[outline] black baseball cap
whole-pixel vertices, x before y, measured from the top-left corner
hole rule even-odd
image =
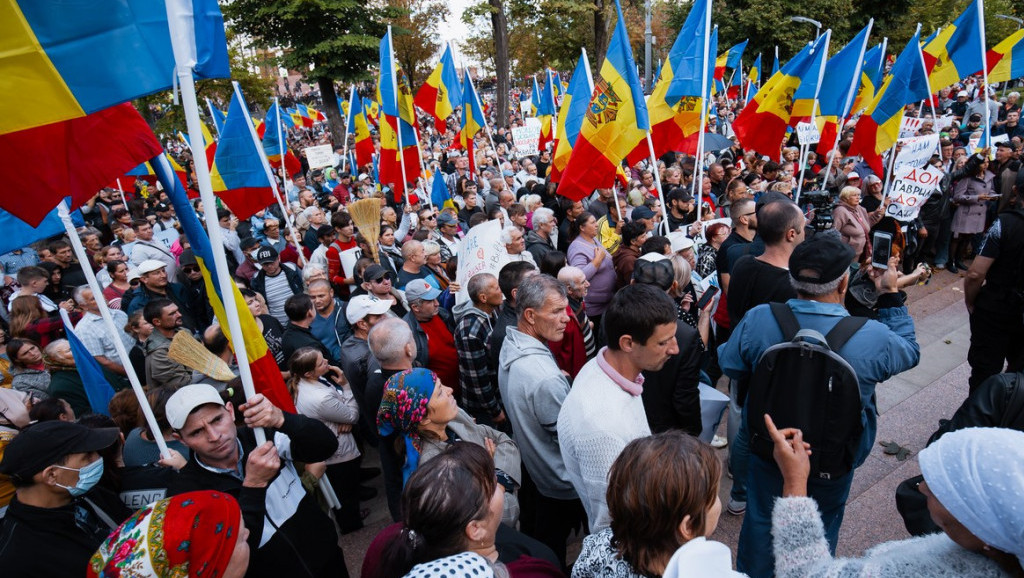
[[[849,268],[854,258],[855,252],[852,247],[843,242],[837,234],[818,234],[796,246],[789,260],[789,268],[791,277],[798,281],[819,284],[825,284],[840,278]]]
[[[634,208],[631,214],[631,218],[633,221],[645,219],[650,219],[655,216],[654,212],[648,206],[642,205]]]
[[[657,253],[647,253],[635,261],[632,279],[635,283],[653,285],[666,292],[671,287],[675,279],[675,273],[671,261],[667,256]]]
[[[0,473],[7,475],[17,481],[26,481],[67,455],[103,450],[112,445],[118,438],[119,432],[118,428],[90,428],[80,424],[55,420],[38,423],[23,430],[7,445],[0,466]]]
[[[278,252],[273,247],[263,246],[256,252],[256,261],[261,264],[266,264],[274,262],[278,259]]]
[[[385,277],[391,277],[390,272],[384,267],[378,264],[374,264],[367,267],[364,271],[362,277],[364,281],[376,281]]]

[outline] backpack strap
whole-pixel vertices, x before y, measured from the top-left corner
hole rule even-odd
[[[865,325],[868,319],[864,317],[848,316],[840,320],[825,337],[826,342],[831,350],[837,353],[848,341],[855,334]]]
[[[793,339],[800,330],[799,322],[792,310],[786,303],[771,302],[769,304],[771,311],[782,331],[785,341],[792,341]]]

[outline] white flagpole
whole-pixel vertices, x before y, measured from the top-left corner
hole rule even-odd
[[[277,126],[276,128],[278,136],[280,151],[280,170],[283,186],[287,185],[289,175],[287,175],[287,170],[285,164],[285,159],[287,152],[287,145],[284,139],[283,132],[283,122],[282,111],[277,97],[275,97],[274,101],[277,112]]]
[[[278,187],[272,171],[252,122],[250,115],[239,85],[237,81],[232,81],[234,92],[236,97],[242,105],[241,108],[246,120],[250,135],[257,150],[268,181],[270,182],[274,197],[284,217],[289,222],[289,232],[291,233],[292,239],[296,244],[300,258],[304,268],[308,262],[302,250],[302,246],[297,235],[292,217],[283,202],[281,197],[281,193]]]
[[[700,117],[694,179],[692,188],[696,202],[696,223],[701,223],[702,200],[703,157],[704,135],[706,125],[709,101],[708,94],[709,90],[706,70],[709,58],[710,42],[710,37],[712,33],[710,9],[706,13],[704,47],[704,54],[701,72],[701,84],[702,88]],[[661,203],[665,204],[664,198]]]
[[[927,67],[923,55],[923,50],[919,47],[918,51],[923,70],[925,71],[925,78],[928,89],[929,97],[929,101],[932,97],[932,89],[930,79],[927,74]],[[941,156],[941,144],[937,143],[936,152]],[[921,118],[921,111],[919,111],[918,118]],[[941,32],[941,27],[937,33],[937,35]],[[922,102],[921,108],[923,111],[923,100]],[[920,28],[920,23],[918,26],[918,31]],[[883,50],[883,57],[884,55],[884,48]],[[934,105],[933,107],[933,114],[934,112]],[[983,42],[983,48],[984,46],[984,40]]]
[[[208,164],[205,154],[193,155],[201,199],[207,209],[204,214],[216,269],[218,273],[216,280],[225,306],[232,346],[239,361],[238,366],[246,400],[251,399],[256,393],[237,308],[228,305],[236,288],[229,274],[224,244],[216,214],[216,199],[213,193]],[[176,73],[181,88],[182,102],[190,137],[195,143],[204,143],[193,75],[194,56],[190,54],[191,48],[185,44],[193,31],[181,29],[190,23],[175,12],[175,2],[167,2],[169,28],[176,62]],[[257,444],[262,445],[267,440],[263,428],[255,428],[254,432]],[[284,150],[282,142],[282,165]]]
[[[557,138],[557,128],[558,106],[553,83],[554,79],[550,68],[546,68],[548,86],[552,101],[552,110],[553,112],[551,124],[552,125],[551,132],[552,142]]]
[[[86,251],[71,220],[67,200],[62,200],[58,207],[58,213],[80,264],[88,285],[93,294],[108,335],[113,336],[112,340],[133,391],[138,401],[144,417],[156,443],[162,457],[169,459],[171,455],[161,433],[160,428],[150,406],[145,393],[131,362],[130,357],[121,340],[117,337],[120,333],[114,323],[107,303],[94,272],[90,265]]]
[[[843,109],[845,113],[837,121],[837,132],[834,144],[831,148],[827,166],[823,183],[826,189],[831,168],[833,164],[846,122],[846,117],[850,114],[853,100],[855,96],[860,83],[863,72],[863,61],[868,41],[873,25],[873,19],[872,17],[867,25],[868,31],[865,35],[865,39],[862,45],[858,59],[860,66],[860,72],[852,77],[851,84]],[[883,40],[882,53],[884,59],[885,45],[885,40]]]
[[[348,136],[350,132],[354,135],[355,133],[354,127],[347,126],[347,121],[350,117],[354,119],[356,114],[351,107],[355,106],[355,100],[356,94],[354,84],[350,85],[349,113],[346,117],[346,124],[344,138],[342,165],[342,172],[345,172],[347,160],[348,160]]]
[[[828,58],[828,51],[831,35],[831,28],[825,32],[824,44],[820,49],[824,53],[821,60],[816,88],[812,105],[812,113],[810,119],[810,123],[814,126],[817,113],[818,105],[818,98]],[[799,199],[802,192],[803,184],[804,180],[803,176],[806,159],[811,145],[808,144],[803,146],[802,154],[799,163],[799,172],[797,190],[794,196],[794,202],[799,204]]]
[[[988,145],[991,152],[991,116],[990,105],[988,68],[987,63],[983,63],[982,69],[984,86],[985,106],[985,141]],[[984,59],[987,53],[984,23],[984,0],[978,0],[978,17],[980,33],[980,43],[982,58]],[[988,157],[992,158],[990,152]]]
[[[887,195],[888,193],[895,161],[897,155],[895,145],[894,144],[890,151],[888,167],[886,169],[886,173],[883,188],[883,194]],[[920,48],[920,44],[918,44],[918,52],[923,67],[924,65],[923,53]],[[919,34],[922,25],[918,22],[915,35]],[[901,124],[902,123],[903,113],[902,108],[900,111]],[[931,90],[929,84],[929,92]]]
[[[218,139],[220,136],[220,129],[216,121],[216,117],[214,113],[214,108],[212,103],[209,98],[206,98],[205,101],[209,110],[214,127],[218,134]]]

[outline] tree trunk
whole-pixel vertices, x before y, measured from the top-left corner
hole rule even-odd
[[[346,132],[344,124],[338,104],[336,91],[332,79],[328,77],[319,77],[316,80],[321,93],[325,115],[326,115],[331,132],[332,141],[335,146],[340,146],[345,144]]]
[[[594,47],[593,52],[596,64],[595,73],[599,73],[607,50],[608,36],[607,28],[608,24],[605,12],[605,4],[604,0],[595,0],[594,25]]]
[[[491,7],[491,14],[495,52],[496,84],[496,109],[495,113],[496,127],[508,125],[509,99],[509,81],[510,71],[508,47],[508,29],[503,0],[488,0]]]

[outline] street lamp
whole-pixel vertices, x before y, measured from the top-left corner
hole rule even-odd
[[[815,20],[807,17],[799,16],[792,16],[790,19],[791,22],[797,22],[810,24],[815,26],[816,30],[815,37],[815,42],[819,37],[822,26],[821,22]]]
[[[998,18],[1012,21],[1016,23],[1019,31],[1023,25],[1024,27],[1024,21],[1020,18],[1008,15],[1000,14],[996,14],[995,17]]]

